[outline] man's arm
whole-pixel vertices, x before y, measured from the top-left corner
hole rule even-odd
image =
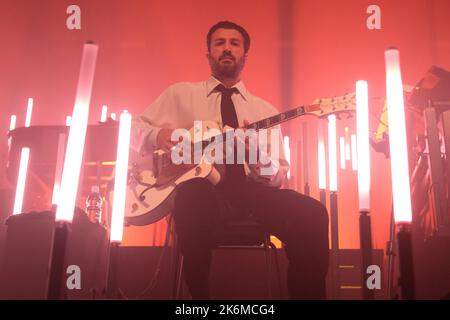
[[[140,115],[134,118],[132,122],[132,128],[131,149],[140,154],[141,155],[151,154],[158,149],[170,149],[171,143],[170,138],[175,119],[177,114],[174,96],[174,85],[168,88]]]
[[[248,175],[253,180],[262,184],[275,187],[281,187],[287,175],[289,168],[289,164],[284,155],[283,138],[280,126],[276,126],[266,131],[267,135],[264,135],[264,132],[260,131],[258,135],[258,140],[262,141],[263,145],[258,147],[258,160],[256,164],[247,163],[250,171]]]

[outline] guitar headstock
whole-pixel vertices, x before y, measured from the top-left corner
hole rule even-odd
[[[331,114],[348,113],[356,111],[356,93],[349,93],[344,95],[330,98],[315,99],[313,103],[305,107],[305,111],[307,114],[311,114],[321,118],[325,117]]]

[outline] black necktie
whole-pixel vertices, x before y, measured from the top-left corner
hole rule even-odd
[[[233,128],[238,128],[239,126],[237,117],[235,107],[231,98],[232,94],[239,91],[235,88],[226,88],[221,84],[215,88],[222,93],[221,102],[221,112],[222,122],[224,127],[227,125]],[[224,181],[228,183],[234,183],[232,184],[243,182],[245,179],[245,172],[243,164],[237,164],[237,151],[235,147],[234,164],[226,164],[225,167],[226,172]],[[224,161],[225,164],[225,158]]]

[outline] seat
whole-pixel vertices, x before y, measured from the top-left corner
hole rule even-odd
[[[281,279],[276,249],[275,245],[270,241],[270,235],[264,229],[260,223],[250,220],[234,220],[227,223],[216,235],[218,244],[215,249],[219,248],[236,249],[253,249],[264,250],[265,258],[266,271],[267,291],[268,297],[274,299],[271,281],[272,267],[272,255],[274,256],[277,284],[278,282],[279,297],[282,297]],[[172,295],[173,299],[177,300],[181,299],[183,280],[183,257],[177,244],[176,233],[173,231],[174,239],[174,255],[173,269],[174,275],[173,282]]]

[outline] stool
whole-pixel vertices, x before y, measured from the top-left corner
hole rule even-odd
[[[271,274],[272,259],[271,254],[273,253],[275,260],[276,273],[280,296],[282,296],[281,279],[276,249],[275,245],[270,240],[270,235],[264,229],[262,225],[254,221],[248,220],[237,220],[226,223],[224,227],[216,233],[218,245],[214,248],[222,248],[243,249],[256,248],[264,250],[266,267],[268,295],[269,299],[272,297]],[[183,279],[183,257],[178,247],[176,237],[174,237],[174,252],[175,254],[173,267],[174,275],[173,289],[172,293],[173,299],[178,300],[181,298],[181,290]]]

